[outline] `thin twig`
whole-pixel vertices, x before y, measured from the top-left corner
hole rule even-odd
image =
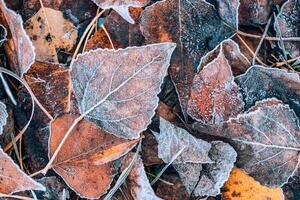
[[[244,31],[236,30],[236,33],[243,36],[252,38],[261,39],[262,36],[261,35],[257,35],[243,32]],[[289,37],[285,38],[282,38],[282,41],[289,41],[300,42],[300,37]],[[265,40],[274,41],[280,41],[280,38],[276,37],[271,37],[267,36],[263,39]]]
[[[287,60],[286,62],[282,61],[284,62],[278,62],[276,63],[276,67],[281,67],[285,65],[287,63],[285,62],[290,63],[291,63],[299,59],[300,57],[300,56]]]
[[[0,197],[8,198],[12,198],[24,200],[35,200],[32,198],[26,197],[17,195],[13,195],[5,194],[0,193]]]
[[[104,25],[104,23],[101,27],[106,35],[111,45],[112,49],[115,49],[114,45],[110,36],[107,30]]]

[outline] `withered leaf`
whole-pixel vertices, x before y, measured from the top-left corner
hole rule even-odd
[[[82,54],[74,61],[71,73],[74,91],[78,102],[81,114],[88,113],[85,118],[99,125],[105,130],[123,138],[134,139],[138,138],[141,131],[145,130],[155,112],[158,102],[158,96],[163,79],[166,75],[172,53],[175,47],[175,43],[162,43],[160,44],[155,44],[139,47],[134,47],[116,50],[103,49],[99,49]]]
[[[58,63],[59,61],[57,55],[57,49],[63,49],[70,52],[76,43],[77,39],[77,30],[70,20],[65,19],[62,12],[60,11],[45,7],[43,7],[32,17],[26,21],[25,26],[26,32],[30,37],[33,44],[35,48],[36,55],[36,59],[40,61],[47,62],[51,62]]]
[[[294,73],[289,73],[285,70],[272,68],[267,68],[260,66],[251,66],[245,74],[238,76],[235,80],[241,89],[244,98],[245,106],[246,111],[258,101],[274,97],[282,101],[290,106],[294,110],[298,117],[300,117],[300,79],[298,74]]]
[[[6,110],[6,108],[5,104],[0,101],[0,136],[3,132],[3,128],[7,122],[8,114]]]
[[[36,96],[39,101],[52,116],[55,117],[61,114],[69,112],[70,110],[71,81],[70,76],[70,70],[61,66],[58,64],[56,64],[36,61],[31,68],[24,76],[27,82]]]
[[[181,105],[184,115],[186,113],[190,90],[192,82],[201,58],[207,51],[212,49],[220,43],[223,40],[233,35],[234,30],[225,25],[214,6],[203,0],[190,1],[186,0],[177,1],[171,0],[167,0],[165,1],[160,1],[148,7],[142,12],[141,23],[141,30],[147,41],[149,43],[172,41],[177,43],[177,47],[171,61],[171,66],[169,72],[178,92]],[[237,7],[231,7],[231,12],[233,15],[237,14]]]
[[[143,162],[140,156],[138,156],[138,158],[126,180],[126,183],[134,200],[144,200],[142,199],[149,200],[161,200],[161,198],[157,197],[152,188],[147,177],[143,164]],[[134,153],[129,153],[123,160],[121,170],[123,171],[129,165],[132,160],[134,156]]]
[[[222,43],[220,47],[219,52],[213,60],[209,53],[209,58],[206,58],[205,63],[209,59],[211,59],[211,62],[209,62],[196,74],[194,78],[189,101],[188,102],[188,113],[195,119],[205,123],[212,124],[218,124],[228,120],[231,117],[235,117],[243,111],[244,104],[243,101],[242,96],[239,91],[239,88],[234,81],[234,76],[233,76],[229,62],[225,56]]]
[[[55,171],[61,176],[70,187],[82,197],[91,198],[98,198],[107,191],[116,172],[114,169],[113,161],[128,153],[136,144],[138,140],[129,141],[124,139],[119,138],[102,130],[93,124],[83,119],[72,132],[61,149],[55,161],[52,166]],[[60,143],[66,132],[72,123],[78,116],[65,114],[51,122],[51,133],[49,147],[50,157],[52,155]]]
[[[0,0],[0,6],[1,12],[0,19],[1,23],[5,26],[8,31],[8,40],[4,44],[4,48],[11,67],[18,73],[18,75],[22,77],[24,73],[26,73],[35,60],[35,55],[34,48],[32,44],[23,27],[23,21],[20,15],[17,14],[12,10],[6,7],[4,0]]]
[[[280,12],[277,17],[278,25],[274,24],[274,28],[278,34],[276,35],[280,35],[280,32],[282,37],[299,37],[300,35],[300,12],[299,14],[300,6],[300,2],[297,0],[288,0],[282,7]],[[284,42],[284,48],[292,57],[296,57],[300,55],[300,43],[298,42]]]
[[[245,149],[245,145],[250,146],[251,150],[246,150],[247,155],[253,153],[246,162],[245,160],[241,167],[253,177],[261,183],[270,187],[279,187],[283,185],[288,181],[289,177],[293,175],[298,166],[300,145],[300,132],[299,121],[294,111],[290,109],[288,105],[278,103],[278,100],[270,99],[256,105],[251,111],[240,115],[236,118],[234,118],[224,124],[222,128],[218,131],[218,135],[226,137],[242,145],[239,150]]]
[[[91,0],[95,3],[100,7],[103,9],[108,9],[112,8],[113,9],[117,12],[127,21],[132,24],[134,24],[134,20],[131,18],[129,10],[129,7],[142,7],[147,5],[150,1],[151,0]]]
[[[0,193],[5,194],[11,194],[17,192],[28,190],[41,190],[45,191],[45,187],[35,181],[24,173],[13,161],[0,147]]]

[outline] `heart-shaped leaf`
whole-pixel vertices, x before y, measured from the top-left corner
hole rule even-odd
[[[159,44],[155,44],[139,47],[132,47],[125,49],[114,50],[102,49],[93,50],[78,56],[74,62],[71,74],[72,78],[74,91],[79,105],[80,112],[85,115],[87,119],[100,125],[103,129],[120,137],[131,139],[139,138],[140,132],[146,129],[152,118],[155,113],[155,109],[158,104],[158,98],[157,96],[160,91],[160,87],[167,72],[172,53],[175,47],[175,43],[163,43]]]

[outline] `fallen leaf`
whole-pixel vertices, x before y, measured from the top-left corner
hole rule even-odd
[[[17,192],[28,190],[41,190],[45,191],[45,187],[35,181],[24,173],[13,161],[6,153],[5,154],[1,148],[0,149],[0,167],[1,165],[0,172],[0,193],[5,194],[11,194]]]
[[[129,7],[142,7],[147,5],[150,1],[151,0],[91,0],[101,8],[104,9],[113,9],[117,12],[127,21],[132,24],[134,24],[135,23],[133,19],[131,18],[129,10]]]
[[[40,61],[47,62],[51,62],[58,63],[59,61],[57,55],[57,49],[63,49],[70,52],[76,43],[77,39],[77,30],[70,20],[65,19],[63,13],[60,11],[51,9],[51,8],[44,7],[39,10],[35,15],[26,21],[25,26],[26,31],[30,38],[35,48],[36,54],[36,59]]]
[[[160,1],[148,7],[142,12],[141,23],[141,30],[146,39],[146,43],[149,43],[172,41],[177,43],[177,47],[172,58],[169,73],[176,87],[179,97],[181,106],[184,114],[186,115],[187,105],[192,84],[192,82],[201,58],[207,51],[212,49],[225,39],[232,36],[234,29],[228,27],[228,25],[225,25],[214,6],[202,0],[193,1],[183,0],[179,1],[169,0],[164,1]],[[237,7],[231,7],[231,13],[237,13]],[[233,5],[238,5],[234,3]]]
[[[235,161],[237,155],[234,149],[228,144],[219,141],[211,142],[211,144],[200,139],[197,139],[184,130],[175,126],[161,118],[160,123],[160,133],[154,133],[158,143],[158,156],[166,163],[170,163],[172,159],[181,149],[185,147],[181,154],[176,158],[172,164],[178,173],[189,194],[193,194],[195,196],[215,196],[220,193],[220,189],[227,179]]]
[[[129,141],[124,139],[119,138],[111,134],[105,132],[93,124],[85,120],[82,120],[71,133],[62,147],[57,157],[52,166],[55,171],[59,174],[70,187],[72,189],[82,197],[89,198],[98,198],[108,190],[113,178],[116,173],[114,169],[113,161],[119,158],[127,153],[137,144],[138,140]],[[53,121],[50,126],[51,132],[49,147],[49,157],[51,157],[74,120],[78,117],[77,115],[65,114]]]
[[[235,117],[243,111],[244,104],[243,101],[242,96],[239,91],[239,88],[234,81],[234,77],[232,73],[230,64],[225,56],[222,43],[220,47],[218,55],[213,59],[212,59],[210,54],[211,63],[206,61],[209,59],[203,60],[207,63],[194,78],[189,101],[188,102],[188,114],[197,120],[209,124],[218,124],[222,123],[226,121],[231,117]]]
[[[241,89],[244,98],[245,106],[246,111],[257,102],[265,99],[274,97],[282,101],[290,106],[294,110],[298,117],[300,117],[300,79],[298,74],[294,73],[289,73],[285,70],[273,68],[267,68],[260,66],[251,66],[245,74],[238,76],[235,80]]]
[[[7,123],[8,113],[7,113],[5,104],[0,101],[0,136],[3,132],[3,128],[6,124]]]
[[[24,73],[25,73],[29,70],[30,66],[34,63],[35,57],[34,47],[33,46],[23,27],[23,21],[20,15],[17,14],[12,10],[6,7],[4,0],[0,0],[0,8],[1,12],[0,19],[1,23],[5,26],[8,31],[8,36],[7,40],[4,44],[4,48],[11,67],[18,73],[18,75],[22,77]]]
[[[156,140],[154,134],[153,136],[152,132],[147,130],[148,131],[143,132],[143,136],[145,137],[142,142],[142,152],[141,154],[143,162],[145,166],[158,165],[163,164],[163,162],[160,158],[159,159],[157,154],[158,150],[158,144]]]
[[[281,188],[276,188],[272,189],[261,185],[260,183],[256,181],[250,176],[242,170],[238,168],[234,168],[231,172],[229,179],[227,181],[224,186],[224,191],[222,194],[222,199],[227,200],[251,200],[249,199],[256,200],[283,200],[284,198],[283,192],[282,192]]]
[[[274,2],[269,0],[259,0],[255,1],[249,0],[240,0],[240,4],[238,16],[240,26],[241,25],[251,25],[256,24],[260,25],[262,24],[266,24],[272,11],[272,7],[274,4]]]
[[[219,131],[214,131],[220,136],[226,137],[239,144],[246,145],[251,148],[246,150],[246,154],[251,154],[248,160],[244,161],[241,167],[260,183],[269,187],[280,187],[285,184],[297,169],[299,160],[300,140],[300,132],[299,121],[294,111],[290,109],[288,105],[280,104],[274,99],[269,99],[270,103],[265,101],[256,105],[251,111],[240,115],[236,118],[233,118],[226,122]],[[245,150],[245,146],[241,148]]]
[[[155,109],[158,104],[158,98],[157,96],[160,91],[160,87],[169,67],[170,58],[175,47],[175,43],[163,43],[159,44],[155,44],[139,47],[133,47],[125,49],[114,50],[104,49],[99,49],[82,54],[74,61],[71,73],[74,91],[78,102],[81,114],[85,113],[87,119],[99,125],[105,130],[118,136],[129,139],[134,139],[139,138],[140,133],[150,124],[151,119],[155,113]]]
[[[46,176],[42,178],[38,180],[38,181],[46,187],[46,191],[44,192],[35,191],[36,196],[37,194],[37,199],[64,199],[63,197],[64,189],[68,199],[70,192],[70,191],[67,187],[66,189],[66,185],[63,180],[56,176]]]
[[[134,165],[128,176],[126,180],[126,183],[134,200],[143,200],[141,199],[150,200],[161,200],[161,198],[157,197],[150,184],[145,171],[142,160],[140,156],[138,156],[137,160]],[[122,164],[121,171],[125,170],[126,167],[128,167],[134,156],[134,153],[130,153],[123,159]]]
[[[68,113],[70,110],[71,81],[70,76],[70,70],[58,64],[49,63],[36,61],[31,68],[24,76],[27,82],[35,95],[39,101],[50,114],[54,117],[64,113]]]
[[[287,0],[289,1],[285,2],[280,11],[280,12],[277,17],[278,25],[274,24],[274,28],[276,31],[278,36],[287,37],[299,37],[300,35],[300,16],[299,12],[300,8],[300,2],[297,0]],[[292,57],[296,57],[300,55],[300,46],[299,42],[284,42],[284,47],[282,47],[279,42],[279,46],[289,53]]]

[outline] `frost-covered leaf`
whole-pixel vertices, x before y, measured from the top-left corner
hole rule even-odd
[[[160,118],[160,133],[154,133],[155,136],[158,143],[158,155],[165,163],[169,163],[172,159],[180,150],[184,148],[183,152],[179,155],[173,163],[175,164],[196,163],[208,163],[212,160],[208,157],[208,153],[211,147],[211,145],[205,141],[196,138],[191,135],[185,130],[181,128],[175,126],[169,122],[162,118]]]
[[[113,161],[114,161],[127,153],[137,144],[138,140],[129,141],[124,139],[119,138],[102,130],[93,124],[83,119],[77,126],[77,128],[73,130],[62,147],[55,161],[52,166],[55,171],[61,176],[70,187],[82,197],[91,198],[98,198],[108,190],[113,178],[116,173],[114,169]],[[72,123],[78,116],[74,115],[68,115],[66,114],[54,120],[51,124],[51,133],[49,147],[49,156],[51,157]]]
[[[128,176],[126,180],[126,184],[130,191],[131,195],[134,200],[161,200],[161,198],[157,197],[152,188],[147,177],[142,160],[140,156],[138,156],[138,158]],[[123,159],[122,164],[121,171],[125,170],[126,166],[127,168],[134,156],[134,153],[130,153]]]
[[[259,0],[255,1],[251,0],[240,0],[239,15],[238,13],[239,23],[241,25],[248,25],[259,24],[259,25],[267,23],[269,17],[272,11],[272,6],[274,5],[274,1],[270,0]]]
[[[70,73],[69,69],[63,67],[58,64],[49,63],[43,62],[38,62],[38,61],[33,64],[31,68],[24,76],[27,82],[31,88],[37,98],[47,111],[54,117],[55,117],[61,114],[66,113],[70,111],[70,100],[71,86]]]
[[[197,139],[184,130],[175,126],[161,118],[160,121],[160,133],[154,133],[158,143],[158,156],[164,160],[164,162],[169,163],[176,154],[178,152],[185,146],[185,149],[172,164],[178,173],[189,194],[193,193],[194,196],[202,196],[206,195],[210,196],[214,196],[220,193],[220,189],[227,179],[235,161],[237,155],[234,149],[228,144],[219,141],[213,142],[211,144],[200,139]]]
[[[43,186],[35,181],[24,173],[13,161],[0,147],[0,193],[5,194],[10,194],[21,191],[30,190],[45,190],[44,186]]]
[[[1,23],[5,26],[9,33],[7,40],[4,44],[4,48],[11,67],[22,77],[24,73],[26,73],[35,60],[35,55],[34,48],[32,44],[23,27],[23,21],[20,15],[17,14],[12,10],[6,7],[4,0],[0,0],[0,8],[1,12],[0,19]]]
[[[238,28],[238,16],[237,12],[234,12],[239,8],[240,4],[240,1],[238,0],[215,0],[217,9],[220,16],[224,21],[226,23],[232,27],[234,28]]]
[[[232,73],[230,64],[225,56],[223,48],[223,43],[222,43],[218,53],[214,59],[213,59],[211,54],[204,58],[206,63],[198,74],[196,74],[194,79],[189,101],[188,102],[188,113],[195,119],[205,123],[212,124],[218,124],[228,120],[231,117],[235,117],[243,111],[244,104],[243,101],[242,96],[239,91],[239,88],[234,81],[234,77]],[[211,58],[211,62],[207,61]]]
[[[238,76],[235,80],[241,89],[244,98],[245,106],[246,111],[258,101],[274,97],[282,101],[290,106],[296,113],[299,118],[300,116],[300,78],[298,74],[294,73],[289,73],[285,70],[272,68],[267,68],[260,66],[252,66],[244,75]]]
[[[241,198],[245,199],[266,200],[283,200],[284,196],[283,192],[281,188],[274,188],[274,189],[263,186],[242,170],[238,168],[234,168],[231,173],[229,178],[227,182],[225,183],[222,195],[222,199],[231,200],[241,200]]]
[[[121,15],[124,19],[130,23],[134,24],[134,21],[130,15],[129,8],[130,7],[142,7],[147,5],[150,1],[151,0],[91,0],[95,3],[101,8],[104,9],[108,9],[112,8],[113,9]]]
[[[179,1],[169,0],[160,1],[148,7],[142,12],[141,23],[141,30],[146,39],[147,43],[163,42],[168,41],[172,41],[177,43],[177,47],[172,58],[169,72],[172,79],[175,84],[179,97],[183,113],[186,114],[188,100],[193,79],[202,56],[217,45],[223,40],[231,36],[234,32],[234,30],[225,25],[214,6],[203,0],[194,0],[196,1],[183,0]],[[231,7],[231,11],[232,15],[237,14],[237,7]]]
[[[215,131],[218,135],[226,137],[236,142],[241,145],[237,152],[243,151],[248,155],[252,154],[245,160],[243,162],[241,167],[253,177],[261,183],[270,187],[279,187],[285,184],[298,167],[300,146],[300,132],[299,121],[294,111],[290,109],[288,105],[280,104],[278,100],[270,99],[256,105],[255,107],[248,112],[240,115],[236,118],[234,118],[224,124],[222,128],[218,131]]]
[[[300,6],[300,1],[296,0],[288,0],[282,7],[280,12],[277,17],[278,24],[277,26],[274,22],[274,27],[276,31],[278,36],[281,34],[282,37],[299,37],[300,35],[300,12],[299,14]],[[296,57],[300,55],[300,43],[298,42],[284,42],[284,48],[292,57]]]
[[[60,49],[64,49],[65,51],[69,51],[73,48],[76,43],[77,39],[77,30],[70,20],[65,19],[63,13],[60,11],[45,7],[42,7],[36,14],[26,21],[25,26],[26,31],[30,38],[35,48],[36,55],[36,59],[40,61],[46,62],[50,62],[59,63],[56,50]]]
[[[6,110],[6,108],[5,104],[0,101],[0,136],[3,132],[3,128],[7,122],[8,114]]]
[[[158,103],[158,98],[157,96],[160,91],[160,87],[167,71],[172,53],[175,47],[175,43],[163,43],[159,44],[155,44],[139,47],[134,47],[116,50],[100,49],[82,54],[74,61],[71,74],[72,78],[74,91],[78,102],[81,113],[89,112],[86,118],[98,124],[105,130],[123,138],[134,139],[138,138],[141,131],[145,130],[150,122]]]
[[[7,31],[5,27],[1,24],[0,25],[0,47],[2,45],[7,38]]]

